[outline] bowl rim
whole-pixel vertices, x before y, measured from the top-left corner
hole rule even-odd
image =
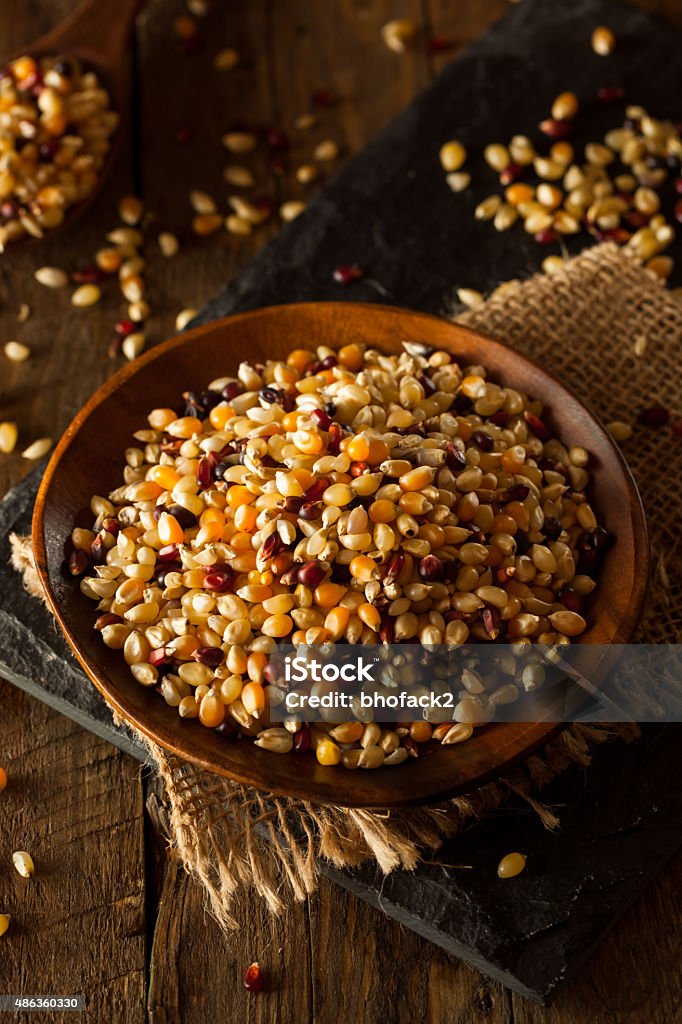
[[[405,315],[452,326],[469,335],[473,341],[497,348],[512,351],[518,361],[551,381],[577,403],[615,456],[630,498],[630,516],[633,538],[639,545],[637,552],[639,571],[634,574],[629,608],[631,612],[629,621],[621,620],[611,644],[625,644],[632,636],[640,619],[647,591],[650,559],[649,542],[645,513],[637,485],[619,448],[597,416],[583,403],[574,390],[530,357],[499,340],[443,316],[385,304],[338,301],[311,301],[280,304],[240,312],[199,324],[161,342],[118,370],[99,387],[72,419],[53,451],[40,483],[32,519],[32,546],[36,568],[49,606],[80,665],[113,710],[148,739],[179,757],[211,772],[244,784],[258,787],[262,784],[239,771],[228,771],[201,753],[191,741],[178,739],[174,734],[150,726],[144,717],[130,711],[116,686],[90,657],[66,621],[51,585],[45,536],[45,513],[51,486],[60,468],[62,457],[75,441],[94,411],[141,370],[203,334],[218,331],[225,322],[235,326],[244,321],[324,310],[331,312],[349,307],[380,315]],[[390,806],[398,808],[421,803],[440,801],[484,784],[527,757],[565,728],[564,723],[526,723],[524,747],[517,751],[518,741],[510,740],[511,753],[491,767],[479,773],[471,783],[463,786],[445,782],[426,797],[401,794]],[[331,792],[333,786],[316,786],[324,795],[309,793],[303,798],[313,803],[333,803],[356,808],[385,807],[389,805],[353,799],[341,792],[338,799]],[[269,785],[262,787],[275,795],[290,796],[303,794]]]

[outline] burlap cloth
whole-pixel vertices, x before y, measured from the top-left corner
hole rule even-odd
[[[264,898],[271,911],[278,912],[292,899],[302,899],[316,888],[318,858],[326,858],[338,867],[348,867],[372,857],[384,872],[416,866],[424,852],[436,850],[443,841],[514,794],[527,800],[548,827],[557,827],[556,815],[535,796],[547,782],[572,764],[589,765],[591,747],[612,738],[630,739],[637,735],[637,726],[597,726],[573,725],[512,771],[470,794],[436,806],[396,812],[372,812],[311,804],[261,793],[186,764],[138,735],[148,748],[150,761],[165,783],[175,848],[186,868],[204,884],[213,914],[225,928],[236,925],[230,909],[236,895],[250,888]],[[678,373],[682,335],[682,305],[623,251],[605,244],[569,261],[559,273],[503,285],[480,307],[457,318],[531,356],[575,389],[604,422],[619,418],[632,423],[638,410],[657,401],[681,413]],[[671,437],[670,429],[641,428],[623,448],[644,496],[653,546],[651,593],[638,638],[649,643],[682,641],[682,575],[680,571],[679,525],[682,514],[682,438]],[[31,592],[40,591],[27,544],[16,538],[13,558]],[[410,763],[396,771],[410,772]]]

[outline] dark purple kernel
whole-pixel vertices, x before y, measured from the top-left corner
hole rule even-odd
[[[446,466],[453,472],[458,472],[466,468],[467,462],[465,454],[462,450],[450,442],[446,448]]]
[[[239,381],[232,381],[225,385],[221,392],[221,397],[224,401],[229,402],[244,392],[244,387]]]
[[[563,528],[559,520],[553,517],[548,517],[544,519],[543,530],[545,537],[551,540],[557,540],[562,532]]]
[[[494,442],[492,437],[484,431],[480,430],[476,430],[472,432],[470,440],[477,447],[483,451],[490,452],[494,446]]]
[[[426,582],[435,582],[441,579],[443,575],[443,564],[437,556],[431,554],[424,557],[419,561],[418,568],[419,577]]]
[[[193,660],[212,668],[216,668],[224,661],[224,653],[220,647],[199,647],[192,654]]]

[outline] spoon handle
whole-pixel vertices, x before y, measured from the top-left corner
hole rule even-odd
[[[113,69],[119,64],[134,21],[145,0],[84,0],[72,13],[53,29],[36,41],[31,51],[37,55],[67,53],[75,55],[104,68]]]

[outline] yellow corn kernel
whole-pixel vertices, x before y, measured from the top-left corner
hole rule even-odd
[[[230,507],[235,509],[244,504],[250,504],[256,500],[256,495],[250,491],[247,487],[238,484],[234,484],[227,490],[227,502]]]
[[[296,349],[289,353],[287,360],[288,366],[292,367],[300,373],[304,372],[307,366],[314,362],[316,358],[315,353],[309,350],[300,349]]]
[[[167,425],[165,429],[174,437],[184,439],[190,439],[194,434],[202,432],[203,428],[201,421],[197,417],[188,416],[177,418]]]
[[[177,520],[173,515],[164,512],[160,517],[157,528],[159,539],[163,545],[176,544],[180,544],[184,542],[184,531]]]
[[[377,565],[369,556],[359,555],[352,559],[349,568],[352,576],[362,582],[369,582],[377,577]]]
[[[353,343],[340,348],[337,354],[339,365],[353,372],[359,371],[363,365],[364,355],[362,347]]]
[[[349,504],[353,498],[353,493],[350,487],[346,484],[333,484],[324,491],[323,498],[325,504],[337,507],[342,507]]]
[[[328,766],[337,765],[341,759],[341,751],[334,741],[328,738],[324,738],[319,741],[316,748],[316,756],[318,761],[321,765]]]
[[[358,607],[357,614],[363,623],[375,632],[379,629],[381,622],[381,617],[377,609],[372,605],[368,603],[364,603]]]
[[[499,878],[509,878],[514,877],[522,872],[525,868],[527,859],[525,855],[517,852],[508,854],[499,862],[497,872]]]
[[[173,467],[165,465],[157,465],[150,471],[149,476],[151,480],[159,485],[166,491],[171,491],[180,480],[181,476]]]
[[[350,615],[350,610],[342,606],[338,606],[330,610],[325,619],[324,624],[324,628],[328,633],[332,641],[337,641],[343,634],[347,626]]]
[[[294,625],[292,620],[287,614],[275,614],[267,618],[260,627],[263,634],[273,638],[282,638],[288,635],[292,630]]]
[[[250,682],[245,685],[241,691],[241,700],[248,713],[258,718],[265,706],[265,694],[263,686],[257,682]]]
[[[248,656],[247,663],[247,672],[250,680],[253,682],[262,683],[264,669],[267,662],[267,658],[265,654],[261,652],[253,652]]]
[[[225,706],[220,696],[216,693],[210,690],[203,698],[199,707],[199,719],[202,725],[208,728],[215,728],[221,724],[225,717]]]
[[[349,457],[354,461],[366,461],[370,452],[370,442],[364,434],[360,434],[353,437],[348,444],[346,450]]]
[[[427,466],[421,466],[413,469],[402,475],[398,481],[401,488],[406,491],[416,491],[421,490],[432,482],[434,470]]]
[[[386,499],[380,499],[372,503],[368,511],[369,517],[373,523],[388,523],[393,521],[398,515],[398,509],[394,503]]]
[[[335,583],[327,582],[319,585],[314,592],[314,601],[320,608],[330,609],[339,604],[346,592],[347,588]]]
[[[209,415],[209,420],[212,426],[216,430],[223,430],[226,425],[235,415],[234,409],[229,404],[221,402],[212,409]]]

